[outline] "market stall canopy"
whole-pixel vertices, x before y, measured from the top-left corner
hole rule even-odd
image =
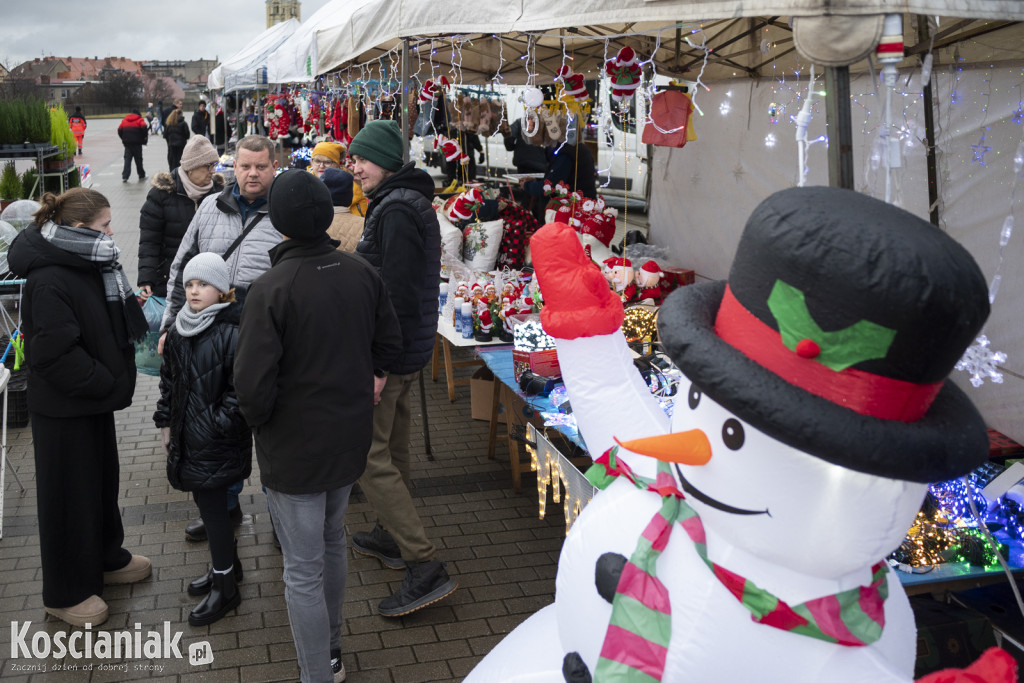
[[[293,18],[269,28],[213,70],[208,79],[208,88],[214,90],[223,88],[227,92],[242,89],[266,86],[266,77],[264,71],[267,65],[267,56],[299,28],[300,22]]]
[[[298,26],[294,32],[270,54],[267,60],[267,78],[270,83],[294,83],[311,82],[322,71],[319,66],[315,34],[318,30],[345,25],[349,22],[354,10],[373,0],[331,0]]]
[[[576,73],[600,74],[602,62],[628,43],[644,58],[653,55],[657,72],[693,80],[703,69],[707,79],[769,75],[770,68],[789,68],[797,58],[788,18],[798,16],[883,14],[894,9],[892,0],[749,0],[742,3],[707,0],[581,0],[568,5],[547,0],[493,0],[483,12],[467,12],[465,3],[452,0],[370,0],[351,5],[348,16],[338,16],[339,22],[315,31],[316,71],[321,74],[381,58],[388,60],[403,38],[410,38],[416,52],[411,72],[430,62],[441,72],[457,73],[462,83],[523,83],[534,72],[541,83],[553,76],[567,58]],[[1013,0],[910,0],[899,3],[899,11],[943,18],[931,36],[935,48],[1005,29],[1024,19],[1024,2]],[[1006,46],[1004,59],[1019,59],[1020,31],[1000,41]],[[928,49],[928,44],[916,48],[917,35],[907,21],[908,59]]]

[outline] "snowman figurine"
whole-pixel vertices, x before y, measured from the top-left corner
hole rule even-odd
[[[990,311],[984,278],[970,255],[945,233],[908,212],[849,190],[820,187],[788,189],[770,196],[754,211],[741,238],[728,281],[680,288],[665,301],[659,316],[660,339],[685,378],[669,420],[633,366],[621,329],[623,306],[566,225],[547,225],[533,237],[536,275],[545,292],[544,329],[556,339],[560,367],[582,435],[596,461],[587,476],[602,489],[577,518],[560,553],[554,604],[536,613],[510,634],[472,671],[467,681],[632,681],[906,683],[913,679],[916,639],[913,615],[901,584],[883,560],[904,538],[931,482],[961,476],[987,460],[986,428],[974,406],[946,376],[980,329]],[[1015,665],[1007,653],[993,648],[971,667],[980,677],[941,680],[1015,681]]]

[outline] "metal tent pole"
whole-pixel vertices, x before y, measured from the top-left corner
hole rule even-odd
[[[828,165],[830,186],[850,189],[854,189],[852,126],[850,107],[850,79],[848,66],[826,68],[825,86],[826,118],[828,129]]]

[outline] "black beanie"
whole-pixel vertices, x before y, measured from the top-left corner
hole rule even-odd
[[[334,206],[339,207],[347,207],[352,204],[353,194],[353,176],[349,172],[339,169],[328,167],[323,172],[321,179],[330,192]]]
[[[268,212],[274,227],[282,234],[294,240],[307,241],[315,241],[321,238],[333,221],[334,212],[331,196],[325,184],[309,172],[293,169],[284,172],[277,176],[271,186],[268,198]]]

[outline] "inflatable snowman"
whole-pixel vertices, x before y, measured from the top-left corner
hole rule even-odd
[[[964,475],[988,457],[985,424],[966,396],[946,378],[989,314],[985,280],[970,255],[942,231],[902,210],[849,190],[799,187],[774,194],[755,209],[741,238],[728,281],[681,287],[662,305],[658,328],[666,350],[685,375],[671,420],[661,411],[635,368],[620,328],[623,307],[568,225],[548,225],[533,237],[536,275],[545,293],[544,329],[556,339],[560,365],[581,433],[597,461],[587,476],[604,490],[582,511],[566,540],[559,560],[555,602],[519,625],[471,673],[467,681],[495,681],[906,682],[912,680],[917,643],[913,615],[899,580],[882,559],[899,545],[921,504],[929,482]],[[1010,655],[993,649],[976,664],[983,680],[1016,681]]]

